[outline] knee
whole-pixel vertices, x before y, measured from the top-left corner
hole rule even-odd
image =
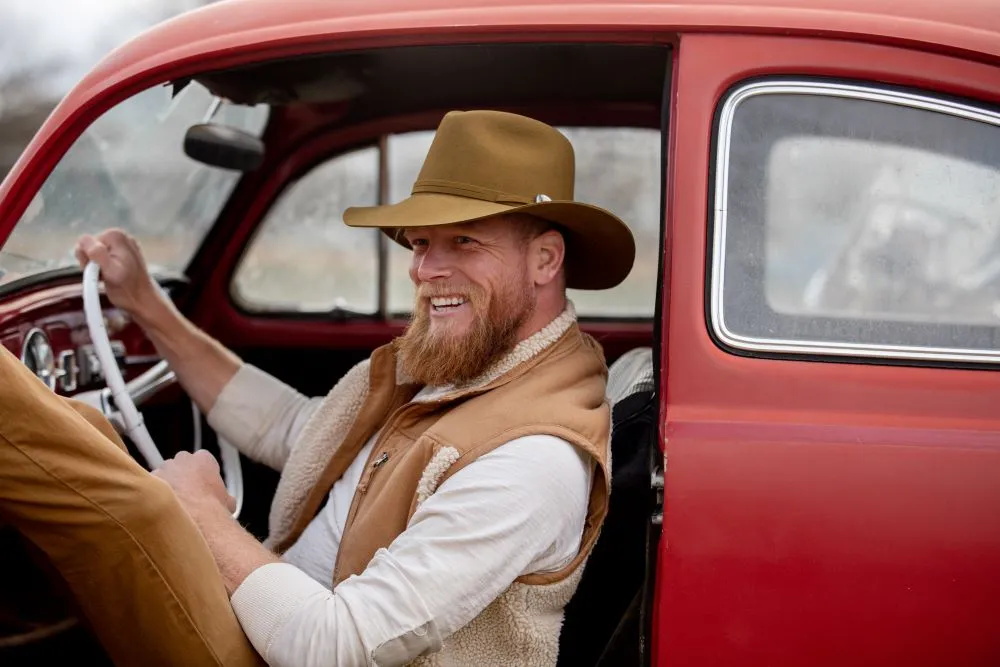
[[[174,517],[186,515],[174,492],[167,483],[149,474],[145,474],[131,484],[122,489],[123,495],[116,503],[117,509],[115,518],[132,533],[157,532]]]
[[[99,410],[83,402],[73,399],[66,399],[66,403],[109,440],[117,446],[123,451],[127,451],[126,446],[111,424]]]

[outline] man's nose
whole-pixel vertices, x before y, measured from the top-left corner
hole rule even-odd
[[[417,258],[416,267],[417,278],[421,281],[427,281],[437,279],[450,277],[452,273],[451,264],[447,253],[438,248],[430,246]]]

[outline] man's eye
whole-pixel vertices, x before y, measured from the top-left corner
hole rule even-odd
[[[476,242],[472,238],[465,236],[460,236],[455,238],[455,242],[458,244],[470,244]]]
[[[427,245],[426,239],[416,238],[414,239],[410,239],[409,242],[412,248],[413,247],[423,246]]]

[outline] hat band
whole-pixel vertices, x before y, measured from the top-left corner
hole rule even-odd
[[[412,194],[429,193],[446,194],[511,205],[524,205],[534,203],[534,198],[500,191],[471,184],[439,179],[423,179],[417,181],[413,187]]]

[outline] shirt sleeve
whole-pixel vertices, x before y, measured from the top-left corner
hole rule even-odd
[[[207,417],[208,423],[220,436],[247,456],[276,470],[282,469],[290,454],[292,446],[311,416],[322,402],[322,398],[308,398],[289,386],[249,364],[244,364],[222,390]]]
[[[475,618],[520,575],[562,569],[578,552],[587,511],[592,473],[591,458],[565,441],[551,436],[529,436],[512,441],[483,456],[445,481],[416,511],[405,531],[386,549],[380,549],[364,572],[344,581],[331,592],[288,563],[269,564],[252,573],[232,596],[233,608],[251,642],[272,667],[328,665],[403,665],[424,654],[440,650],[443,640]]]

